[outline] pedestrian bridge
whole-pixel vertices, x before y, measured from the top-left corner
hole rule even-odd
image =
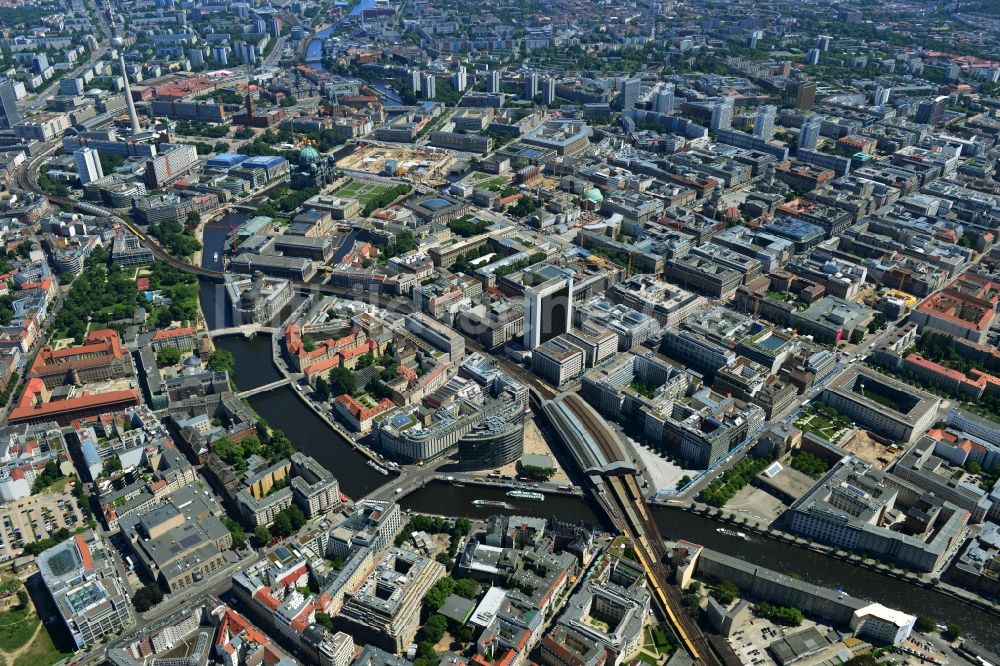
[[[292,380],[288,377],[254,388],[237,393],[238,397],[242,399],[247,398],[279,388],[290,385]]]

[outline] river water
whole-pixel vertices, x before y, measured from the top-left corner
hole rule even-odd
[[[673,508],[656,508],[653,513],[665,540],[685,539],[774,570],[800,577],[807,582],[844,590],[849,594],[915,614],[926,615],[942,624],[956,624],[989,649],[1000,650],[1000,619],[950,596],[922,588],[801,548],[755,535],[747,542],[718,534],[718,522]],[[283,430],[296,447],[316,459],[338,478],[343,492],[352,498],[360,498],[389,480],[365,464],[367,460],[327,426],[289,387],[250,398],[250,404],[273,428]],[[401,500],[402,507],[417,512],[486,518],[498,509],[473,506],[473,499],[501,500],[511,505],[510,513],[546,517],[602,527],[603,518],[587,500],[568,496],[549,496],[542,502],[509,499],[503,489],[433,483]],[[280,377],[272,363],[269,338],[260,335],[250,341],[236,335],[215,340],[217,347],[234,353],[235,383],[244,390],[272,382]],[[217,284],[202,282],[203,311],[211,329],[231,325],[224,295]],[[244,217],[228,216],[206,228],[203,266],[212,266],[213,252],[220,249],[229,230]]]
[[[333,34],[339,27],[339,23],[330,25],[316,33],[306,48],[306,61],[310,67],[321,71],[325,69],[320,61],[323,56],[323,42]],[[377,0],[360,0],[352,9],[348,16],[357,15],[366,9],[369,9],[375,6]]]

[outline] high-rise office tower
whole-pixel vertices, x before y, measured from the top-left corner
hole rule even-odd
[[[916,117],[918,123],[934,125],[941,122],[947,105],[949,100],[948,96],[941,95],[932,100],[923,100],[918,106]]]
[[[425,74],[421,81],[421,90],[425,99],[432,100],[436,98],[436,80],[433,74]]]
[[[550,77],[545,80],[542,91],[543,97],[543,103],[548,106],[550,106],[554,104],[556,98],[555,91],[555,87],[556,83],[555,79]]]
[[[419,70],[414,69],[409,71],[409,87],[411,93],[418,94],[421,90],[421,74]]]
[[[128,74],[125,63],[124,54],[124,41],[121,37],[116,37],[111,40],[111,45],[117,49],[119,64],[124,85],[124,93],[131,125],[131,130],[133,135],[139,134],[141,130],[131,91]]]
[[[73,156],[75,161],[77,172],[81,185],[85,185],[104,176],[103,169],[97,151],[88,147],[85,147],[73,152]]]
[[[573,273],[553,266],[545,266],[540,269],[526,274],[524,293],[525,303],[525,313],[523,345],[532,350],[552,338],[569,331],[572,326],[572,303]]]
[[[819,64],[820,54],[820,49],[816,48],[812,48],[807,54],[805,61],[807,65],[813,66]]]
[[[500,74],[499,70],[492,70],[488,73],[487,82],[487,92],[496,94],[500,92],[501,88],[500,78]]]
[[[819,138],[822,125],[822,121],[818,116],[810,115],[805,118],[801,127],[796,148],[800,149],[815,150]]]
[[[891,92],[891,88],[878,87],[874,95],[874,105],[880,107],[888,105]]]
[[[627,110],[634,109],[639,99],[641,88],[641,79],[637,78],[631,78],[625,80],[622,87],[620,98],[621,106],[622,110]]]
[[[820,36],[817,40],[816,46],[820,51],[825,52],[829,50],[832,38],[829,36]]]
[[[539,91],[539,77],[537,73],[526,74],[524,80],[524,98],[532,101]]]
[[[712,107],[712,111],[710,123],[710,129],[714,131],[731,129],[734,104],[733,98],[728,96],[720,98],[716,98]]]
[[[777,108],[772,105],[765,105],[759,109],[755,118],[753,133],[754,136],[768,141],[773,137]]]
[[[654,99],[654,110],[658,113],[667,114],[671,112],[673,108],[673,102],[675,90],[675,85],[672,83],[662,83],[657,92]]]
[[[14,88],[14,83],[11,79],[3,78],[0,81],[0,127],[9,128],[20,122],[22,118],[16,104],[16,94]]]
[[[791,81],[786,84],[785,91],[786,96],[793,101],[795,108],[803,111],[808,110],[814,105],[817,87],[815,81]]]

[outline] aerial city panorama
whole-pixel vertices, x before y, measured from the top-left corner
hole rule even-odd
[[[0,0],[0,666],[1000,666],[1000,0]]]

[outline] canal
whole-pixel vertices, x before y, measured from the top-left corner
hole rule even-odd
[[[801,578],[810,583],[843,590],[859,598],[868,599],[914,614],[925,615],[942,624],[957,624],[988,649],[1000,650],[1000,619],[940,592],[932,591],[791,545],[754,535],[747,542],[717,533],[719,523],[675,508],[654,508],[655,519],[665,540],[686,539],[764,567]],[[299,450],[315,458],[337,477],[344,493],[358,499],[388,481],[365,463],[366,459],[330,428],[288,387],[250,398],[250,405],[273,428],[282,430]],[[417,512],[486,518],[499,509],[472,505],[475,498],[507,502],[509,513],[553,518],[602,527],[603,520],[589,501],[569,496],[548,496],[544,502],[509,499],[503,489],[453,485],[437,481],[401,500],[403,508]],[[215,340],[217,347],[231,352],[235,360],[235,383],[243,390],[269,383],[281,377],[271,361],[270,341],[265,335],[248,340],[236,335]],[[203,311],[211,329],[232,325],[224,294],[213,282],[202,282]],[[229,216],[205,229],[205,262],[211,262],[216,247],[220,247],[239,216]]]

